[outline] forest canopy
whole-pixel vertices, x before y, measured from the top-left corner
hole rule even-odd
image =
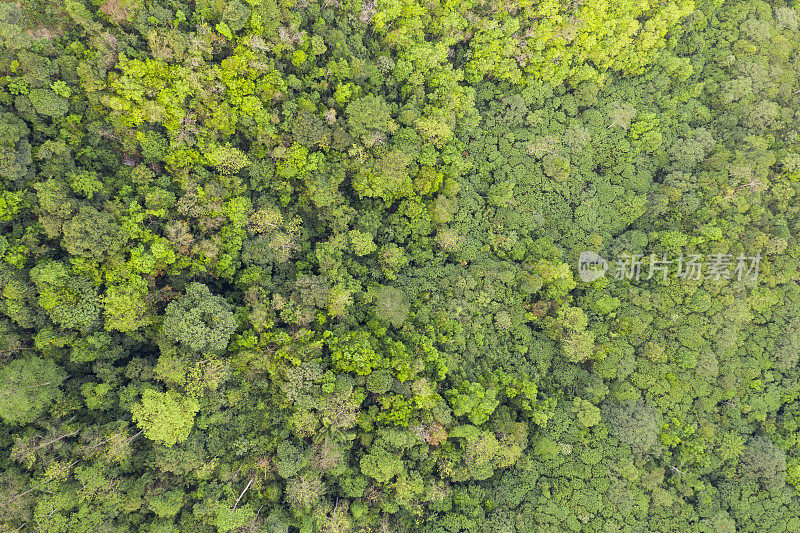
[[[800,2],[793,0],[437,0],[28,0],[0,3],[0,532],[524,533],[529,532],[787,532],[800,531]]]

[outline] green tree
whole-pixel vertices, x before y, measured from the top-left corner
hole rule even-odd
[[[380,318],[391,324],[396,328],[401,326],[405,321],[409,313],[410,307],[404,292],[398,288],[385,286],[381,288],[376,295],[375,314]]]
[[[32,422],[45,413],[48,407],[60,397],[60,385],[67,377],[67,373],[53,361],[35,356],[31,356],[21,359],[16,359],[3,365],[0,369],[0,416],[6,424],[27,424]]]
[[[31,90],[28,95],[34,108],[36,109],[37,113],[51,117],[60,117],[66,114],[69,109],[69,104],[67,99],[58,95],[53,91],[49,89],[36,88]]]
[[[146,389],[142,396],[141,402],[134,404],[131,409],[134,422],[142,429],[148,438],[169,447],[186,440],[194,425],[194,418],[199,409],[199,405],[195,399],[181,395],[173,390],[164,393],[151,389]]]
[[[393,132],[396,126],[391,117],[388,104],[381,96],[370,95],[354,100],[348,104],[346,109],[347,117],[347,124],[351,134],[355,137],[365,139],[371,138],[374,143],[377,135]]]
[[[661,417],[658,410],[641,402],[641,401],[624,404],[607,403],[603,409],[603,418],[611,433],[619,439],[622,443],[630,446],[634,453],[641,455],[646,455],[653,452],[657,442],[659,432],[661,428]]]
[[[199,283],[193,283],[188,285],[184,296],[168,305],[165,312],[162,330],[167,338],[192,351],[218,353],[224,351],[227,347],[231,336],[237,327],[237,322],[230,308],[230,304],[221,296],[213,295],[207,286]]]
[[[128,240],[127,236],[111,214],[98,211],[92,207],[86,206],[81,206],[76,215],[63,224],[63,245],[70,254],[98,260],[102,260],[122,251]]]
[[[765,487],[775,489],[783,486],[786,478],[786,459],[785,452],[772,443],[768,437],[758,436],[750,440],[741,457],[739,469],[746,478],[758,481]]]
[[[471,423],[476,425],[480,425],[487,421],[500,403],[497,397],[497,389],[492,387],[486,389],[479,383],[468,383],[463,385],[458,389],[451,389],[448,394],[453,409],[453,413],[457,416],[462,416],[467,415]]]
[[[385,447],[379,446],[373,446],[369,454],[365,455],[360,461],[361,472],[365,475],[373,478],[379,483],[387,483],[397,476],[401,475],[405,470],[403,462],[397,455],[389,452]]]
[[[103,299],[105,319],[105,330],[115,330],[126,333],[151,324],[155,321],[154,313],[148,300],[148,288],[146,280],[139,276],[134,275],[124,282],[109,286],[106,294]]]

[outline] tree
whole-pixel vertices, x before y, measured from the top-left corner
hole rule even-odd
[[[286,479],[291,478],[303,469],[308,463],[308,454],[301,448],[288,441],[283,441],[278,445],[275,458],[276,469],[279,476]]]
[[[312,509],[319,501],[324,494],[326,488],[324,482],[317,476],[311,473],[307,473],[293,478],[287,483],[286,490],[286,499],[290,506],[301,514],[305,513]]]
[[[75,200],[69,197],[69,191],[66,185],[62,181],[51,178],[33,185],[37,192],[37,198],[39,202],[39,219],[47,235],[52,238],[61,235],[64,222],[68,220],[77,208]]]
[[[30,132],[25,122],[11,113],[0,113],[0,178],[18,180],[24,177],[27,173],[29,165],[33,162],[31,155],[31,146],[27,138]]]
[[[448,394],[453,409],[453,413],[457,416],[462,416],[467,415],[471,423],[476,425],[480,425],[487,421],[500,403],[497,397],[497,389],[491,387],[487,390],[479,383],[466,383],[458,389],[451,389]]]
[[[67,373],[53,361],[35,356],[31,356],[23,359],[17,359],[0,367],[0,417],[8,424],[20,425],[30,423],[45,413],[50,404],[54,402],[60,395],[59,387],[67,377]]]
[[[741,457],[739,467],[743,475],[748,479],[760,482],[762,486],[777,489],[784,485],[786,477],[786,457],[785,452],[772,443],[770,439],[764,436],[757,436],[750,440]]]
[[[102,301],[92,283],[86,277],[75,277],[71,276],[66,266],[60,262],[41,262],[30,271],[30,276],[36,285],[39,293],[38,301],[40,306],[47,311],[54,322],[65,328],[77,329],[86,334],[101,325],[100,318],[102,308]]]
[[[119,24],[125,22],[131,22],[135,16],[143,7],[140,0],[104,0],[99,10],[107,16],[112,23]]]
[[[354,100],[348,104],[346,109],[347,117],[347,124],[351,134],[355,137],[365,139],[371,134],[375,140],[374,134],[380,134],[391,133],[397,126],[391,118],[389,107],[385,100],[381,96],[370,95]]]
[[[176,516],[180,511],[184,503],[185,495],[183,491],[178,489],[179,490],[171,490],[159,495],[159,496],[149,501],[149,508],[158,516],[164,518],[170,518]]]
[[[233,174],[245,169],[250,165],[250,161],[242,151],[229,145],[224,146],[216,146],[209,152],[205,154],[210,164],[218,169],[225,174]]]
[[[623,444],[629,445],[634,453],[641,456],[651,453],[657,442],[658,435],[661,428],[661,417],[659,411],[653,407],[640,402],[621,404],[608,403],[602,407],[603,418],[612,434],[618,438]]]
[[[106,294],[103,299],[106,330],[115,330],[125,333],[131,332],[148,325],[152,324],[155,320],[154,314],[148,301],[148,288],[146,280],[139,276],[133,275],[126,282],[109,286]]]
[[[393,150],[376,162],[375,168],[362,168],[353,180],[353,186],[360,196],[381,198],[389,204],[398,199],[413,196],[413,184],[408,167],[412,160],[410,156],[401,150]]]
[[[375,312],[378,317],[388,322],[396,328],[400,327],[405,321],[409,312],[409,304],[406,296],[404,292],[398,288],[385,286],[381,288],[376,295],[376,307]]]
[[[377,482],[382,484],[387,483],[393,478],[402,474],[405,470],[403,462],[397,455],[389,452],[385,447],[376,445],[371,448],[370,453],[364,456],[360,461],[361,472],[365,475],[374,478]]]
[[[63,245],[70,254],[98,260],[102,260],[120,252],[127,242],[128,237],[110,213],[98,211],[94,208],[89,206],[81,206],[76,215],[63,224]]]
[[[166,309],[162,326],[162,331],[167,338],[194,352],[206,352],[219,353],[226,349],[231,336],[237,327],[237,322],[227,301],[220,296],[212,295],[209,288],[205,285],[198,283],[193,283],[187,286],[185,295],[176,301],[170,302]]]
[[[583,426],[588,427],[594,426],[601,421],[600,409],[587,400],[576,397],[574,400],[572,409],[577,415],[577,417]]]
[[[69,108],[68,100],[58,95],[50,89],[37,88],[31,90],[28,95],[34,108],[36,109],[37,113],[51,117],[60,117],[64,115],[68,112]]]
[[[187,439],[194,424],[194,418],[199,409],[199,405],[195,399],[181,395],[173,390],[164,393],[151,389],[146,389],[142,396],[141,402],[133,405],[131,411],[135,423],[143,430],[145,435],[150,439],[170,447]]]
[[[252,522],[256,513],[253,510],[249,505],[244,505],[237,508],[229,508],[225,506],[220,506],[216,511],[213,524],[220,533],[225,533],[245,527]]]
[[[232,32],[237,32],[241,30],[246,26],[250,16],[251,10],[244,4],[238,0],[233,0],[228,2],[223,13],[222,21],[229,27]]]
[[[372,236],[367,233],[355,229],[349,231],[348,235],[354,255],[363,256],[373,253],[377,248],[372,238]]]

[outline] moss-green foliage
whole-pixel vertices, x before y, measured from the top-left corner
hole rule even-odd
[[[797,3],[779,0],[521,2],[217,0],[146,2],[135,0],[34,0],[0,7],[0,530],[75,531],[527,532],[554,531],[800,531],[800,288],[800,114],[800,16]],[[577,273],[581,252],[590,250],[610,261],[607,276],[587,283]],[[694,255],[708,258],[702,275],[678,277],[657,268],[666,257],[687,267]],[[621,257],[641,260],[640,277],[614,274]],[[757,279],[740,270],[754,255],[761,259]]]
[[[66,377],[66,373],[53,361],[34,356],[17,359],[7,364],[0,370],[2,403],[0,409],[0,415],[5,423],[12,425],[27,424],[46,414],[47,410],[59,395],[59,386]]]
[[[221,296],[212,295],[208,287],[199,283],[192,283],[187,287],[185,295],[168,305],[164,312],[163,331],[165,336],[187,349],[198,352],[214,353],[224,351],[227,347],[231,335],[235,330],[237,325],[234,316],[230,310],[230,306]]]
[[[31,103],[39,114],[52,117],[60,117],[67,113],[69,109],[68,101],[61,96],[57,95],[53,90],[37,88],[31,90],[28,94]]]

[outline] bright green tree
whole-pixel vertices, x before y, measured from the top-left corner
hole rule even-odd
[[[142,396],[141,402],[134,405],[131,409],[134,422],[141,428],[149,439],[163,444],[169,447],[186,440],[194,424],[194,418],[199,409],[199,405],[196,400],[190,397],[181,395],[173,390],[164,393],[151,389],[147,389]]]

